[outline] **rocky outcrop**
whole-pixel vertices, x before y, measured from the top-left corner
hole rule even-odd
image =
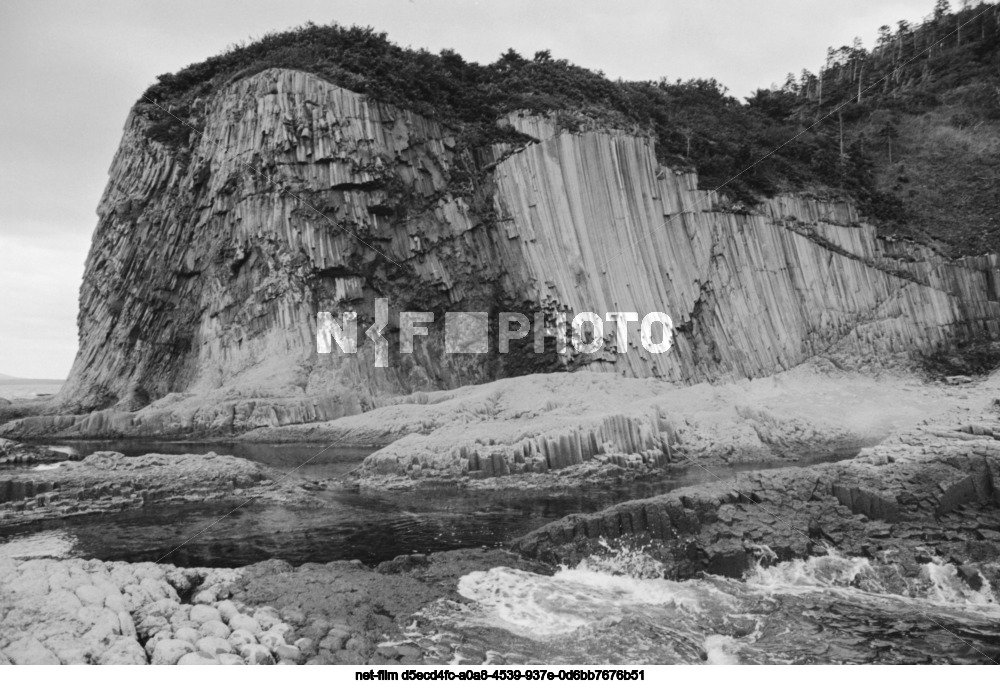
[[[277,471],[243,459],[211,453],[207,455],[173,455],[151,454],[128,458],[117,452],[97,452],[78,462],[65,462],[46,470],[23,468],[0,470],[0,525],[100,512],[114,512],[158,504],[225,499],[259,499],[289,503],[306,503],[310,496],[293,484],[284,482]]]
[[[5,578],[0,590],[0,655],[14,664],[109,664],[113,665],[236,664],[301,664],[305,659],[297,645],[286,640],[293,630],[272,607],[239,604],[225,598],[243,571],[199,568],[183,569],[157,564],[46,559],[19,560],[0,557],[0,574]]]
[[[373,570],[358,562],[310,563],[295,569],[282,561],[269,561],[237,569],[179,568],[169,565],[46,558],[0,559],[0,664],[299,664],[483,664],[489,644],[477,644],[457,635],[433,640],[405,634],[413,613],[439,599],[461,600],[454,586],[461,575],[499,565],[544,572],[547,568],[503,551],[479,549],[399,558]],[[489,660],[495,665],[507,662],[498,652]]]
[[[703,572],[740,577],[757,559],[789,560],[834,550],[847,556],[889,557],[902,568],[914,568],[918,558],[938,557],[959,564],[992,562],[1000,552],[1000,442],[991,438],[959,439],[940,429],[921,429],[906,434],[891,443],[867,449],[852,461],[809,468],[761,471],[716,478],[714,483],[679,490],[651,499],[626,502],[593,515],[572,515],[529,534],[513,545],[524,554],[551,562],[570,562],[603,549],[601,542],[647,547],[645,552],[664,562],[670,577],[689,578]]]
[[[968,410],[979,410],[997,389],[1000,377],[957,387],[922,382],[906,374],[881,373],[877,378],[839,371],[830,364],[809,363],[768,378],[721,384],[701,383],[681,388],[653,379],[630,379],[584,371],[507,379],[453,390],[415,393],[365,413],[325,423],[258,429],[243,438],[263,442],[301,441],[331,443],[389,444],[369,455],[353,474],[361,485],[373,487],[407,487],[446,480],[483,487],[562,487],[594,481],[641,477],[671,466],[712,465],[781,459],[798,460],[846,452],[881,441],[895,431],[911,428],[932,415],[937,421],[956,413],[969,420]]]
[[[461,132],[344,90],[305,73],[272,69],[235,82],[201,103],[206,127],[189,148],[170,149],[147,138],[144,102],[131,114],[111,172],[81,290],[80,352],[57,403],[75,415],[27,417],[4,428],[9,436],[57,432],[74,436],[219,433],[328,419],[370,409],[396,394],[447,388],[530,372],[579,368],[680,381],[767,376],[821,354],[846,360],[932,350],[975,335],[1000,333],[1000,289],[996,255],[949,261],[912,244],[882,241],[849,204],[782,195],[749,212],[697,187],[696,176],[658,166],[650,138],[610,130],[561,131],[553,120],[511,115],[507,122],[538,140],[519,147],[506,144],[473,153],[457,142]],[[442,321],[446,310],[545,314],[624,311],[669,313],[674,323],[677,344],[666,355],[645,353],[634,332],[620,355],[609,325],[596,353],[556,356],[551,340],[544,354],[529,353],[530,338],[499,354],[494,317],[488,354],[445,354]],[[358,312],[358,354],[317,355],[314,322],[318,311]],[[389,299],[389,368],[376,367],[374,346],[362,333],[375,319],[375,299]],[[398,313],[405,310],[434,312],[430,335],[415,337],[413,354],[398,353]],[[89,419],[93,409],[113,409]]]
[[[51,447],[28,445],[0,438],[0,466],[21,465],[37,463],[50,463],[81,459],[79,453],[71,447]]]

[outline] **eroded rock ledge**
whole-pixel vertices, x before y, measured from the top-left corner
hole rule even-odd
[[[739,577],[759,558],[785,560],[826,553],[830,547],[845,555],[876,557],[889,553],[898,566],[915,568],[917,559],[935,556],[960,564],[981,564],[994,578],[1000,576],[996,560],[1000,555],[1000,442],[984,432],[1000,432],[1000,419],[989,425],[979,425],[977,435],[963,429],[934,427],[911,431],[886,444],[864,450],[857,458],[846,462],[805,468],[753,472],[643,500],[626,502],[593,515],[573,515],[548,525],[518,540],[513,547],[526,555],[552,563],[574,561],[593,552],[604,552],[599,540],[649,547],[646,552],[664,562],[671,577],[682,579],[704,572]]]
[[[128,458],[117,452],[97,452],[78,462],[64,462],[48,470],[28,469],[24,468],[0,470],[0,525],[58,518],[89,513],[112,512],[171,503],[225,499],[232,499],[304,504],[311,500],[310,495],[296,484],[281,480],[281,472],[244,459],[223,455],[174,455],[152,454]]]
[[[994,388],[988,381],[957,387],[926,383],[911,375],[884,373],[874,376],[841,372],[831,365],[814,362],[768,378],[716,385],[706,383],[683,387],[652,379],[623,378],[601,373],[584,372],[515,378],[454,390],[413,394],[368,413],[319,424],[260,429],[245,436],[246,440],[266,442],[302,441],[353,444],[390,443],[368,457],[355,473],[357,483],[367,487],[412,487],[421,483],[448,481],[485,487],[568,486],[582,478],[642,476],[680,465],[794,460],[841,447],[858,447],[877,443],[896,430],[913,428],[929,415],[940,416],[979,404]]]

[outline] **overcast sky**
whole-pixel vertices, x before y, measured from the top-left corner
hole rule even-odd
[[[491,62],[510,46],[527,56],[548,48],[554,56],[624,79],[715,77],[740,98],[807,68],[815,72],[829,46],[841,46],[859,35],[870,48],[880,25],[903,19],[917,20],[931,11],[933,0],[566,0],[451,1],[447,0],[275,0],[247,2],[200,0],[134,0],[83,2],[31,0],[1,0],[0,15],[0,267],[0,372],[23,377],[65,377],[76,352],[77,295],[90,238],[96,222],[95,212],[129,107],[156,77],[216,54],[231,44],[306,22],[371,25],[401,45],[438,51],[451,47],[471,61]]]

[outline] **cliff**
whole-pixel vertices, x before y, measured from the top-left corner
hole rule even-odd
[[[328,420],[382,406],[393,395],[459,386],[527,373],[581,368],[688,383],[706,380],[768,376],[819,355],[845,359],[933,351],[973,337],[1000,334],[1000,287],[997,255],[946,260],[924,247],[881,239],[850,204],[783,195],[738,212],[713,193],[697,190],[697,177],[658,165],[652,139],[615,130],[564,131],[553,120],[513,113],[505,121],[533,141],[474,149],[458,143],[463,132],[338,87],[301,71],[271,69],[233,82],[199,104],[205,125],[189,147],[165,145],[148,137],[150,103],[140,103],[132,113],[110,171],[80,295],[80,349],[69,379],[58,397],[60,415],[27,418],[5,426],[5,435],[57,433],[76,436],[239,432],[255,427]],[[496,350],[497,312],[667,312],[675,322],[676,346],[667,354],[649,355],[632,339],[627,353],[616,355],[610,335],[596,354],[555,355],[552,343],[538,356],[515,344],[506,356]],[[492,318],[489,354],[444,354],[443,323],[445,311],[487,311]],[[318,311],[358,311],[359,349],[356,355],[317,355],[314,324]],[[390,366],[379,368],[363,331],[374,322],[374,299],[389,300]],[[398,354],[398,313],[405,310],[434,312],[430,335],[416,338],[413,355]]]

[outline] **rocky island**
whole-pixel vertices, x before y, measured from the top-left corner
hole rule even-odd
[[[708,83],[616,83],[540,52],[530,61],[511,51],[491,66],[401,49],[369,30],[309,26],[270,37],[160,79],[134,104],[110,172],[80,292],[80,347],[70,377],[55,398],[0,405],[0,663],[199,664],[462,664],[718,662],[988,662],[1000,656],[1000,264],[995,227],[973,239],[964,224],[928,234],[919,199],[902,205],[891,184],[901,171],[863,151],[870,120],[886,112],[932,120],[941,110],[909,111],[896,100],[936,88],[960,103],[985,77],[978,71],[958,85],[938,74],[941,57],[848,117],[850,145],[813,133],[730,185],[718,182],[753,161],[721,128],[738,122],[741,139],[763,145],[779,126],[809,126],[802,113],[816,104],[812,81],[758,94],[743,106]],[[575,313],[668,312],[673,327],[669,354],[610,333],[562,354],[555,340]],[[356,353],[318,353],[317,315],[354,313],[361,331],[377,322],[382,300],[388,301],[388,361],[361,335]],[[449,312],[484,312],[489,341],[480,353],[454,352],[444,322]],[[967,45],[954,45],[947,59],[978,66],[997,46],[995,7]],[[498,345],[503,311],[549,325],[540,353],[529,336]],[[402,311],[433,313],[433,322],[405,348]],[[384,540],[363,561],[368,520]],[[1000,137],[994,115],[981,113],[983,135]],[[235,548],[231,536],[254,527],[265,532]],[[385,80],[387,65],[413,77],[406,85]],[[867,57],[887,73],[896,67],[884,51]],[[148,545],[124,551],[102,535]],[[912,138],[899,154],[924,159]],[[292,460],[265,455],[298,445]],[[791,623],[796,637],[782,642],[781,625]]]

